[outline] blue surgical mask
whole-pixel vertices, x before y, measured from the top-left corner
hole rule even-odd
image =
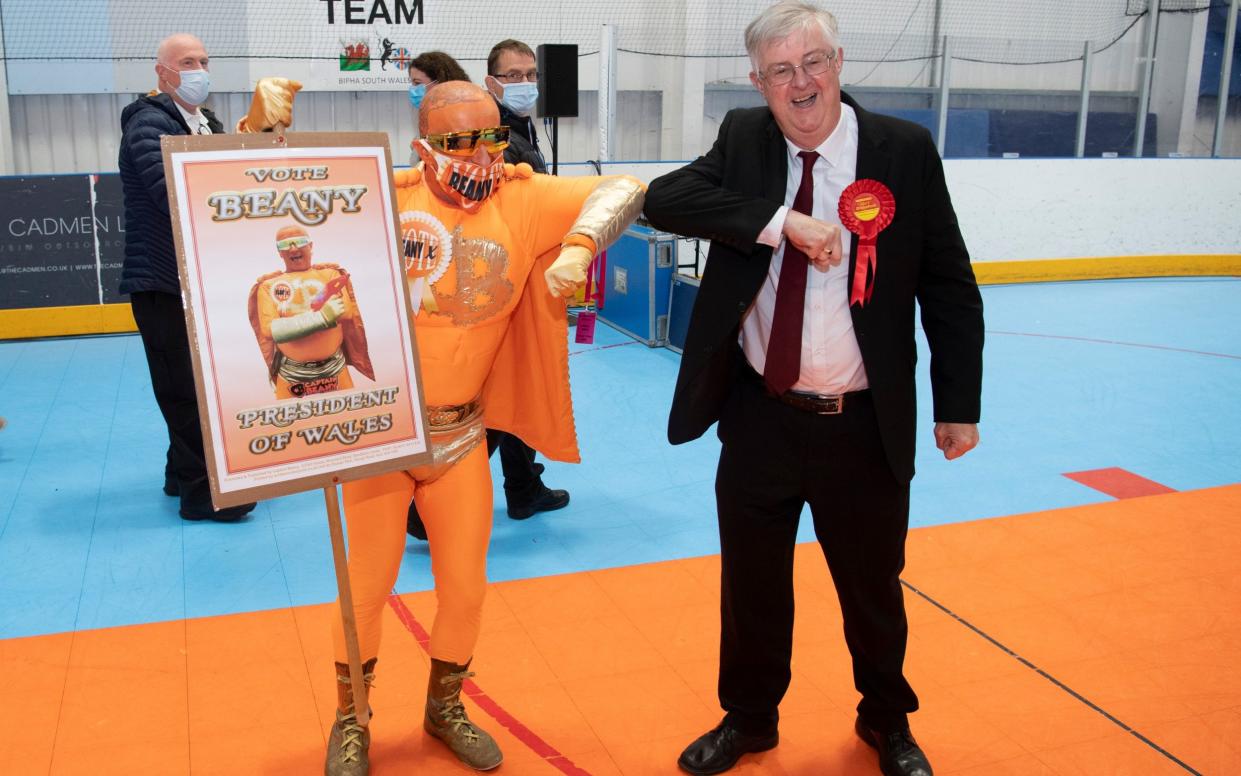
[[[409,86],[409,98],[412,106],[415,110],[419,110],[427,89],[427,84],[418,84]]]
[[[538,83],[521,82],[503,85],[503,96],[500,102],[521,117],[529,116],[536,104],[538,96]]]
[[[176,89],[176,95],[190,105],[199,106],[205,102],[210,92],[210,82],[208,70],[185,70],[180,72],[180,85]]]

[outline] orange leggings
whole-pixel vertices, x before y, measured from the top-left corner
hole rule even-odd
[[[486,590],[486,555],[491,531],[493,498],[486,445],[482,443],[430,484],[416,483],[405,473],[400,471],[348,483],[342,487],[349,548],[348,562],[362,662],[378,656],[384,606],[396,580],[406,544],[406,516],[412,495],[428,534],[438,607],[431,632],[430,656],[460,665],[470,660],[480,632],[482,607]],[[338,607],[334,635],[336,661],[348,662]]]

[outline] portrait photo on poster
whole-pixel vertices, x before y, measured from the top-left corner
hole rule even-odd
[[[186,309],[213,499],[218,507],[310,489],[387,471],[410,468],[427,460],[426,419],[395,212],[387,138],[381,133],[282,135],[283,144],[269,135],[165,138],[165,165]]]

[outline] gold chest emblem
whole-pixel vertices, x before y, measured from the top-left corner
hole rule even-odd
[[[437,313],[449,316],[458,327],[481,323],[499,314],[513,298],[515,288],[507,274],[510,263],[508,252],[503,245],[484,238],[463,238],[459,225],[452,233],[451,269],[432,284],[432,288],[438,308]]]

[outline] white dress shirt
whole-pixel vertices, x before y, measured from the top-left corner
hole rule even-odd
[[[825,395],[861,390],[869,386],[853,328],[848,299],[849,289],[850,233],[842,228],[842,262],[825,272],[818,271],[812,265],[808,268],[802,331],[802,345],[799,378],[790,390]],[[800,186],[803,165],[799,148],[786,139],[788,157],[785,202],[758,238],[759,243],[775,248],[767,276],[758,294],[742,319],[740,342],[749,363],[759,374],[763,373],[786,242],[782,235],[785,218]],[[857,116],[851,107],[842,103],[841,117],[832,133],[815,151],[819,154],[813,170],[813,218],[829,223],[840,224],[837,207],[840,196],[846,187],[855,181],[858,143]]]
[[[181,105],[174,100],[174,104],[181,114],[190,130],[191,134],[198,134],[207,135],[212,134],[205,116],[198,108],[192,113],[188,111]]]

